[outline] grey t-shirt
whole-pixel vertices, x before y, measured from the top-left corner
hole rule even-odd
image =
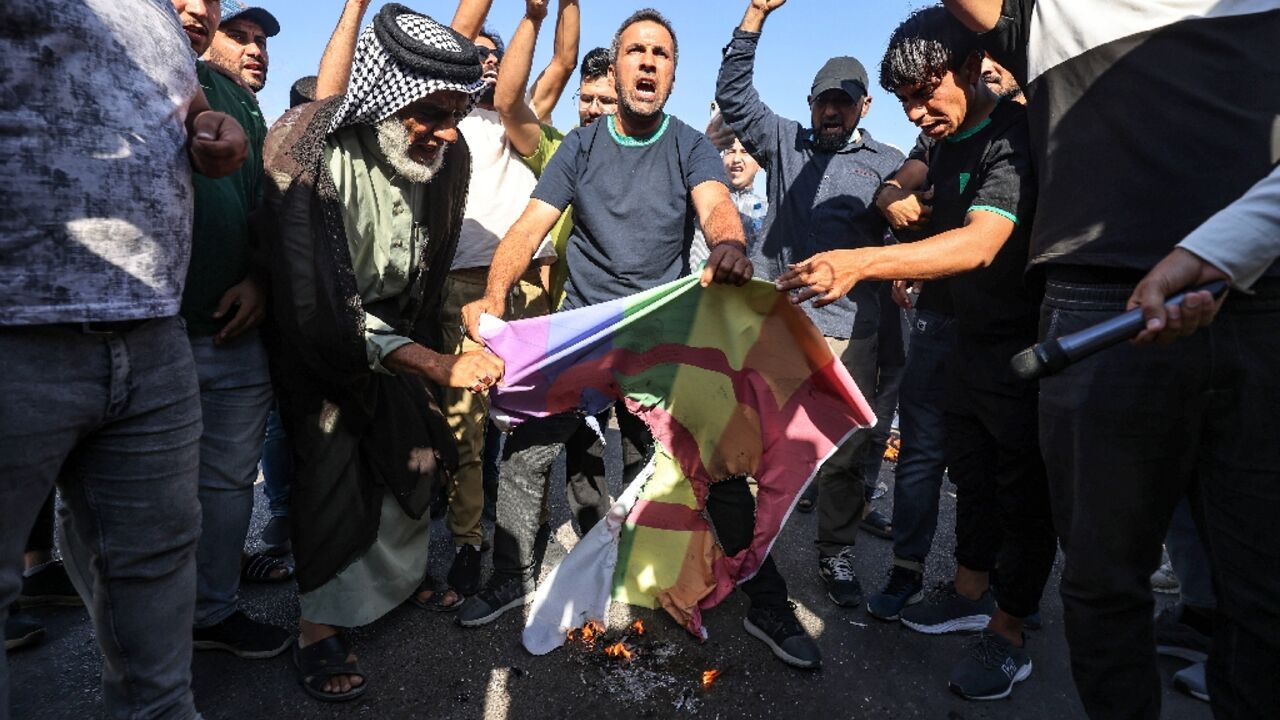
[[[0,208],[0,326],[138,319],[176,315],[189,259],[193,218],[190,169],[186,154],[185,116],[198,88],[192,51],[169,0],[49,0],[0,3],[0,52],[6,69],[0,76]]]
[[[695,216],[690,191],[703,182],[718,181],[727,185],[721,159],[706,136],[672,116],[667,116],[661,130],[643,143],[617,135],[612,116],[570,132],[545,169],[532,196],[562,211],[572,203],[575,223],[567,246],[568,279],[563,309],[571,309],[616,299],[672,281],[687,273]]]

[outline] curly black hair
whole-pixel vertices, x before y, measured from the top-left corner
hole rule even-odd
[[[963,26],[943,6],[934,6],[916,11],[897,27],[891,37],[880,67],[880,84],[887,92],[894,93],[901,87],[911,87],[936,81],[948,71],[959,71],[972,54],[980,50],[977,35]]]
[[[486,37],[492,42],[500,55],[505,52],[505,45],[499,33],[486,26],[478,32],[477,37]]]
[[[609,67],[612,62],[612,56],[608,48],[598,47],[587,52],[582,61],[580,68],[580,74],[582,82],[589,82],[607,75]]]

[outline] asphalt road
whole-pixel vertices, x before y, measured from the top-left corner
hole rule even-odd
[[[740,626],[746,600],[739,592],[704,617],[711,638],[701,644],[662,613],[614,604],[607,637],[620,636],[635,616],[643,620],[648,632],[633,642],[638,657],[628,663],[605,657],[600,648],[566,647],[540,658],[529,655],[519,644],[522,614],[513,612],[487,628],[463,630],[450,617],[405,606],[351,635],[371,685],[362,699],[342,705],[321,704],[302,693],[288,655],[265,661],[246,661],[218,651],[197,653],[193,664],[195,701],[206,719],[251,720],[271,718],[429,718],[507,720],[530,718],[819,718],[1064,719],[1084,716],[1070,679],[1055,570],[1042,605],[1044,628],[1029,635],[1035,673],[1006,701],[970,703],[949,694],[945,683],[951,667],[963,653],[966,637],[928,637],[871,618],[863,608],[841,609],[827,601],[818,574],[813,544],[817,516],[796,513],[773,549],[804,623],[824,652],[824,669],[810,674],[785,667]],[[99,718],[101,660],[84,610],[52,608],[32,611],[48,626],[49,638],[41,647],[9,654],[15,719]],[[296,589],[290,586],[246,585],[242,592],[243,608],[256,617],[288,626],[297,621]],[[946,493],[926,583],[949,578],[953,568],[954,497]],[[892,554],[889,542],[862,535],[855,567],[869,593],[880,588]],[[1209,720],[1208,706],[1167,689],[1164,717],[1180,720]],[[563,486],[553,482],[553,519],[560,538],[571,541]],[[433,544],[433,573],[447,572],[450,544],[444,526],[437,522]],[[1166,684],[1182,664],[1162,657],[1160,669]],[[260,489],[251,540],[266,520]],[[706,669],[722,670],[720,678],[704,690],[700,678]],[[547,557],[551,562],[564,555],[563,545],[554,541]],[[881,479],[892,487],[892,465],[886,464]],[[877,502],[887,513],[893,492]]]

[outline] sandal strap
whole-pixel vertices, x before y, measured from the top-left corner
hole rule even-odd
[[[277,579],[272,574],[279,568],[291,569],[285,560],[262,553],[256,553],[251,556],[243,571],[245,575],[253,579],[264,581]],[[279,579],[287,579],[287,575]]]
[[[364,679],[364,674],[360,668],[358,661],[347,661],[351,654],[349,641],[341,632],[323,640],[296,650],[296,661],[303,676],[309,683],[318,678],[323,679],[338,675],[356,675]]]

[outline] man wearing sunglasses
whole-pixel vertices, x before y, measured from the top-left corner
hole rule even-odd
[[[715,96],[726,124],[767,172],[768,212],[760,232],[761,241],[750,247],[750,257],[761,278],[775,279],[789,269],[789,265],[822,250],[881,245],[887,229],[884,219],[874,209],[873,196],[878,185],[903,163],[903,155],[893,147],[878,142],[857,126],[870,108],[866,72],[856,58],[832,57],[816,74],[807,99],[811,109],[810,126],[778,116],[762,101],[753,85],[753,64],[762,29],[768,15],[784,4],[786,0],[752,0],[723,57]],[[852,608],[862,603],[862,589],[852,567],[853,544],[860,524],[875,517],[867,512],[863,464],[868,432],[859,430],[825,464],[816,480],[820,493],[818,538],[819,570],[832,602]],[[867,285],[820,309],[807,302],[803,307],[869,399],[873,399],[876,373],[876,340],[879,313],[876,286]]]

